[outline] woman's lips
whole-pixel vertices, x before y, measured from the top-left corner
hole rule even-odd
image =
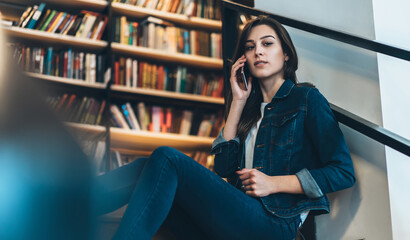
[[[268,62],[264,61],[256,61],[254,64],[254,66],[259,67],[263,66]]]

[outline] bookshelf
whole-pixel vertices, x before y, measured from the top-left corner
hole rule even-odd
[[[110,128],[110,132],[112,144],[112,148],[121,149],[146,150],[151,151],[160,146],[170,146],[185,152],[200,151],[208,151],[212,145],[213,139],[207,137],[187,136],[178,134],[166,133],[155,133],[144,131],[131,131],[119,128]]]
[[[101,0],[44,0],[35,2],[35,4],[44,3],[51,7],[56,7],[62,11],[78,12],[82,10],[95,11],[107,15],[109,20],[102,40],[94,40],[24,28],[14,27],[3,28],[11,41],[20,42],[36,42],[43,46],[51,46],[63,49],[69,47],[77,51],[104,54],[108,66],[111,70],[111,83],[90,83],[85,81],[59,76],[54,76],[41,73],[26,72],[27,76],[40,82],[55,86],[60,90],[65,88],[70,89],[71,94],[80,88],[82,93],[89,91],[93,95],[100,95],[99,98],[107,101],[105,112],[109,113],[108,104],[121,104],[131,100],[135,102],[142,101],[148,103],[155,97],[155,103],[166,107],[170,104],[179,104],[194,109],[199,109],[203,108],[217,112],[223,109],[224,101],[222,97],[211,97],[193,94],[142,88],[132,88],[120,85],[111,84],[114,77],[114,56],[125,56],[135,58],[141,61],[150,60],[160,64],[180,65],[206,72],[218,72],[222,74],[223,60],[204,56],[170,52],[138,46],[134,46],[113,42],[111,38],[114,34],[114,15],[118,16],[125,15],[137,20],[150,16],[156,17],[173,23],[182,27],[207,31],[220,32],[222,26],[220,21],[196,17],[189,17],[185,15],[144,8],[127,4]],[[126,152],[139,152],[147,153],[160,146],[170,146],[187,153],[195,151],[209,151],[212,145],[213,138],[179,134],[129,130],[111,126],[112,125],[101,126],[78,123],[65,123],[72,133],[83,136],[91,136],[108,135],[108,149]],[[30,6],[34,4],[33,1],[25,0],[14,1],[6,0],[7,2]]]
[[[26,76],[30,77],[30,78],[39,80],[40,81],[53,83],[57,84],[66,85],[77,86],[92,89],[99,89],[101,90],[106,89],[106,84],[98,83],[92,84],[94,83],[88,83],[81,80],[71,79],[66,78],[62,77],[53,76],[42,74],[29,72],[25,72]]]
[[[114,53],[125,54],[146,58],[153,60],[161,61],[171,63],[177,63],[185,65],[203,68],[222,70],[223,64],[222,59],[217,59],[208,57],[178,53],[171,53],[164,51],[137,46],[133,46],[112,42],[111,46]]]
[[[71,46],[75,47],[84,48],[91,51],[97,51],[105,49],[108,45],[107,41],[98,40],[94,40],[82,38],[75,37],[73,36],[61,35],[53,33],[44,32],[36,30],[20,28],[18,27],[12,27],[10,28],[4,28],[5,33],[12,38],[25,39],[29,39],[32,41],[40,41],[44,44],[59,46]]]
[[[176,148],[186,152],[198,151],[202,150],[207,151],[212,145],[213,139],[207,137],[187,136],[178,134],[166,133],[154,133],[146,131],[133,131],[112,127],[110,130],[112,145],[111,147],[115,149],[120,149],[136,151],[146,151],[150,152],[159,146],[168,146]],[[78,135],[98,136],[105,132],[105,127],[85,124],[71,123],[66,123],[67,127]]]
[[[166,98],[171,99],[175,99],[188,101],[202,103],[214,104],[222,106],[224,103],[224,99],[222,98],[215,98],[185,93],[178,93],[166,91],[151,89],[143,89],[139,88],[135,89],[131,89],[127,87],[123,86],[119,86],[113,85],[111,88],[112,92],[121,94],[122,93],[130,93],[140,95],[152,96]]]
[[[141,7],[117,2],[113,2],[112,7],[113,13],[120,15],[132,16],[133,17],[143,18],[148,16],[152,16],[156,17],[179,24],[183,26],[195,28],[199,28],[211,30],[216,31],[221,31],[222,27],[221,21],[214,20],[201,18],[197,17],[191,17],[183,15],[151,9]]]

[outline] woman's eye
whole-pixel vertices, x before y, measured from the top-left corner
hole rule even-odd
[[[248,51],[253,49],[255,47],[253,46],[245,46],[245,51]]]
[[[263,45],[265,46],[269,46],[273,44],[273,42],[264,42]]]

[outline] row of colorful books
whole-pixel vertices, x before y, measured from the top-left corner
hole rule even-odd
[[[21,16],[17,24],[19,27],[38,30],[46,32],[85,38],[96,40],[100,40],[101,39],[108,22],[108,17],[102,14],[90,11],[83,10],[78,14],[72,14],[65,12],[47,8],[45,2],[38,5],[28,6]]]
[[[124,15],[120,17],[115,17],[115,34],[114,41],[120,43],[135,46],[139,46],[166,51],[172,53],[181,53],[204,56],[215,58],[222,58],[222,53],[221,49],[222,41],[222,35],[219,33],[194,30],[190,30],[175,26],[171,23],[155,17],[148,17],[140,22],[132,21],[128,21]]]
[[[20,44],[16,44],[14,47],[14,56],[21,68],[26,71],[54,76],[83,80],[90,83],[104,83],[105,63],[105,59],[104,55],[74,51],[70,48],[66,49],[55,49],[52,47],[45,48],[28,46]]]
[[[101,125],[109,122],[112,126],[127,129],[138,131],[147,131],[161,133],[177,133],[185,135],[192,135],[209,137],[217,135],[223,122],[222,112],[217,113],[204,113],[203,111],[182,109],[176,108],[151,105],[147,105],[143,102],[136,103],[133,107],[129,102],[117,105],[113,104],[109,106],[110,116],[104,116],[104,109],[107,101],[85,96],[79,97],[75,94],[63,93],[65,94],[47,97],[47,101],[53,111],[57,113],[65,121],[86,124],[97,125]]]
[[[221,127],[223,120],[223,116],[222,112],[217,113],[204,113],[198,110],[197,111],[152,105],[147,105],[143,102],[139,102],[133,106],[128,102],[121,105],[111,105],[110,110],[114,126],[127,129],[138,131],[142,130],[159,133],[176,133],[184,135],[191,135],[209,137],[215,137],[218,133]]]
[[[121,85],[133,88],[141,88],[163,90],[207,96],[216,97],[223,97],[223,78],[222,74],[208,73],[194,71],[185,67],[179,66],[175,67],[149,63],[130,58],[119,57],[115,62],[114,77],[115,75],[114,84]]]
[[[112,2],[117,2],[124,3],[157,10],[186,15],[189,16],[219,20],[221,19],[221,0],[115,0]]]
[[[51,109],[57,114],[65,121],[86,124],[97,125],[101,125],[105,124],[105,120],[108,118],[104,116],[104,109],[106,104],[106,100],[100,100],[90,97],[84,96],[80,97],[75,94],[64,93],[64,94],[55,96],[51,96],[46,99]]]

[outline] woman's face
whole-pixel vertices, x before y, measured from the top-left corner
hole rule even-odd
[[[247,40],[246,39],[245,45],[244,54],[247,60],[247,64],[250,71],[253,76],[261,80],[280,77],[283,78],[283,67],[285,60],[288,60],[288,56],[284,54],[282,49],[280,40],[276,33],[272,28],[267,25],[260,25],[253,28],[252,29]]]

